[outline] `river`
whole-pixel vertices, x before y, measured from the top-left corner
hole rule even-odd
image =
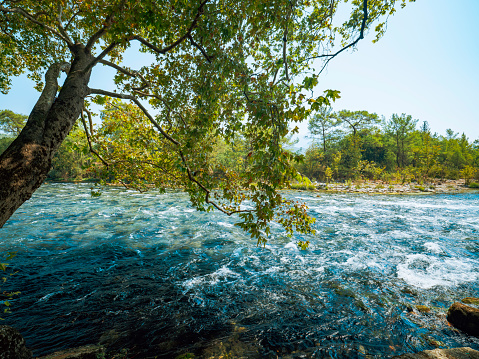
[[[310,192],[286,192],[287,197],[301,199],[308,204],[310,214],[316,217],[316,236],[285,237],[278,225],[272,224],[272,236],[265,248],[261,248],[234,224],[234,219],[219,213],[200,213],[193,209],[184,193],[172,191],[164,194],[154,192],[140,193],[117,188],[106,188],[100,197],[91,197],[88,184],[45,184],[18,210],[0,232],[1,251],[19,251],[11,264],[17,272],[1,290],[20,290],[21,294],[12,303],[12,313],[3,315],[3,323],[16,327],[24,336],[34,355],[43,355],[60,349],[101,342],[115,350],[127,349],[133,358],[173,358],[188,351],[200,357],[289,358],[381,358],[428,349],[464,346],[479,349],[479,340],[451,328],[445,319],[446,310],[454,301],[479,295],[479,194],[388,196],[382,195],[321,194]],[[300,252],[295,244],[299,239],[311,241],[310,248]],[[416,305],[426,305],[431,311],[420,312]]]

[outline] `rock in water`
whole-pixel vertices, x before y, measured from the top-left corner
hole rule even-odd
[[[393,357],[392,359],[479,359],[479,351],[474,350],[468,347],[461,348],[447,349],[443,349],[427,350],[422,352],[411,354],[405,354],[398,356]]]
[[[75,348],[70,349],[53,353],[48,355],[39,359],[94,359],[103,358],[104,348],[98,345],[86,345],[86,346]]]
[[[479,337],[479,309],[477,309],[459,302],[455,302],[449,309],[447,315],[447,320],[455,327],[465,332],[465,333]]]
[[[25,340],[19,332],[15,329],[9,326],[3,325],[0,328],[0,359],[32,359],[32,354],[30,350],[26,348],[25,344]]]
[[[469,297],[467,297],[461,300],[464,304],[468,304],[479,305],[479,298]]]

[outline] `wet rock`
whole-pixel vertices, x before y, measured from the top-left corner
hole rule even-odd
[[[479,298],[469,297],[467,297],[461,300],[461,301],[466,304],[468,304],[479,305]]]
[[[32,354],[30,350],[26,348],[25,341],[19,332],[15,329],[9,326],[4,325],[0,327],[0,359],[28,359],[32,358]]]
[[[470,335],[479,336],[479,309],[477,309],[459,302],[455,302],[449,309],[447,313],[447,320],[455,327],[465,332]]]
[[[410,354],[405,354],[398,356],[393,357],[392,359],[479,359],[479,351],[474,350],[468,347],[461,348],[447,349],[442,349],[426,350],[422,352]]]
[[[99,340],[99,344],[108,347],[110,346],[119,340],[120,336],[118,332],[116,330],[112,329],[102,334]]]
[[[416,308],[419,312],[424,313],[428,313],[432,310],[430,308],[424,305],[416,305]]]
[[[66,350],[53,353],[46,356],[39,358],[42,359],[98,359],[104,352],[104,347],[97,345],[88,345],[86,346],[80,347]]]

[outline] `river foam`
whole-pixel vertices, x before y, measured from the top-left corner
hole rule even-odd
[[[380,358],[408,352],[435,348],[431,343],[440,342],[447,346],[470,346],[479,350],[479,341],[454,332],[444,320],[444,314],[451,302],[479,294],[479,195],[387,196],[285,192],[287,199],[304,200],[310,207],[309,213],[316,218],[316,236],[299,235],[289,239],[277,224],[272,224],[272,233],[266,246],[261,248],[234,224],[235,219],[215,212],[206,214],[194,211],[184,193],[173,191],[161,194],[154,191],[142,194],[117,188],[106,188],[100,197],[92,198],[86,185],[55,184],[42,186],[29,201],[22,206],[0,232],[0,244],[4,250],[19,252],[12,264],[18,273],[10,278],[5,289],[20,290],[22,294],[12,301],[12,314],[6,316],[7,324],[14,324],[24,335],[37,356],[68,347],[98,342],[104,334],[113,330],[120,339],[112,344],[117,349],[126,348],[137,357],[174,357],[184,350],[200,354],[220,342],[231,350],[251,350],[247,357],[285,356],[362,358],[366,355]],[[431,315],[410,310],[417,305],[431,306]],[[297,240],[310,241],[309,250],[299,250]]]

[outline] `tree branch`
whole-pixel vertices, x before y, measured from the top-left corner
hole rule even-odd
[[[73,46],[73,42],[66,31],[63,27],[62,22],[62,7],[60,3],[58,6],[58,28],[60,32],[68,42],[68,46],[70,47]]]
[[[106,66],[112,67],[113,68],[119,72],[120,72],[131,77],[136,77],[136,74],[124,68],[109,61],[101,59],[98,62]]]
[[[212,63],[211,59],[210,58],[207,54],[206,52],[201,45],[195,42],[190,34],[187,35],[189,36],[187,36],[190,41],[190,43],[194,46],[201,52],[208,62],[208,63]]]
[[[197,13],[186,33],[173,43],[165,48],[161,49],[154,45],[149,42],[145,39],[140,36],[136,35],[131,38],[132,39],[140,41],[144,45],[156,52],[160,54],[164,54],[180,44],[189,36],[196,25],[200,17],[203,12],[203,6],[210,0],[204,0],[200,5],[197,11]]]
[[[284,62],[286,80],[289,82],[288,66],[287,61],[287,43],[288,27],[288,23],[291,16],[292,8],[291,10],[288,14],[286,21],[285,28],[283,36],[283,64]]]
[[[96,57],[87,65],[83,71],[84,74],[88,73],[88,71],[89,71],[100,61],[110,52],[118,45],[118,42],[114,42],[109,45]]]
[[[72,16],[69,20],[65,27],[64,28],[66,32],[68,30],[68,28],[74,19],[82,10],[81,9],[79,10],[75,13]]]
[[[137,98],[132,95],[124,94],[120,94],[99,89],[90,89],[89,92],[91,94],[98,94],[116,98],[124,99],[132,101],[138,106],[149,120],[165,138],[177,146],[181,144],[169,135],[164,130],[161,126],[146,109]]]
[[[135,70],[131,71],[125,68],[115,64],[112,62],[105,60],[99,60],[98,62],[106,66],[112,67],[114,69],[126,75],[134,78],[138,77],[145,83],[140,87],[133,87],[132,89],[136,92],[144,90],[146,88],[151,86],[150,82],[149,81],[145,79],[145,77]],[[143,95],[148,95],[146,94],[140,93]]]
[[[51,65],[45,74],[45,84],[41,94],[38,99],[29,116],[27,124],[24,129],[25,133],[24,134],[25,138],[34,141],[40,141],[43,136],[45,128],[45,118],[55,100],[58,90],[58,78],[61,71],[68,73],[70,69],[70,64],[65,62],[55,63]]]
[[[154,94],[150,94],[143,92],[142,93],[142,89],[134,89],[134,93],[135,92],[142,96],[148,97],[152,97],[157,99],[162,102],[169,112],[175,112],[181,120],[182,122],[186,129],[188,126],[185,120],[181,114],[171,109],[171,108],[168,104],[163,98],[158,95]]]
[[[357,39],[351,43],[336,52],[337,53],[331,54],[327,54],[316,56],[311,57],[304,60],[301,62],[308,61],[313,59],[322,58],[328,58],[327,60],[318,74],[321,74],[331,60],[338,55],[344,51],[356,45],[360,40],[364,38],[364,31],[366,27],[366,23],[368,18],[368,10],[367,8],[368,4],[368,0],[363,0],[363,17],[359,35]]]
[[[251,212],[251,210],[242,210],[228,211],[213,201],[212,202],[209,198],[211,191],[208,189],[196,179],[188,165],[185,157],[181,149],[181,144],[170,136],[166,132],[139,101],[134,96],[125,94],[120,94],[106,91],[99,89],[89,89],[90,94],[98,94],[107,96],[117,98],[133,101],[142,111],[146,115],[149,120],[167,140],[178,146],[178,152],[183,163],[187,171],[188,179],[192,182],[198,185],[200,189],[206,193],[205,202],[214,206],[218,210],[230,216],[236,213]]]
[[[105,165],[107,169],[109,168],[109,164],[100,156],[98,152],[93,149],[90,135],[87,128],[86,122],[84,116],[84,111],[87,112],[88,118],[89,116],[90,125],[91,127],[91,114],[85,107],[81,112],[81,118],[89,147],[91,153],[92,153],[101,160],[101,162]]]
[[[60,33],[56,30],[50,26],[43,23],[37,20],[30,14],[26,11],[22,9],[17,7],[13,8],[7,8],[3,6],[0,5],[0,11],[4,12],[5,13],[15,13],[19,14],[24,17],[28,20],[35,24],[40,26],[46,29],[62,40],[66,42],[69,47],[71,47],[74,45],[70,39],[65,37]]]
[[[96,42],[97,41],[102,37],[111,26],[113,18],[113,14],[109,14],[105,20],[105,24],[102,28],[92,35],[88,41],[86,46],[85,47],[86,51],[91,51],[92,48]]]

